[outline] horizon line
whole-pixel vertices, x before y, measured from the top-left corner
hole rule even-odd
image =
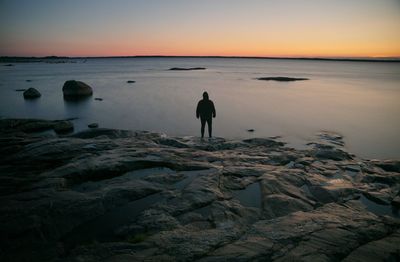
[[[255,59],[271,59],[304,60],[312,60],[335,61],[365,61],[400,62],[400,56],[382,57],[364,57],[360,56],[352,57],[343,57],[339,56],[335,57],[323,56],[298,56],[300,57],[292,56],[244,56],[204,55],[133,55],[111,56],[57,56],[53,55],[47,56],[6,56],[2,55],[4,56],[0,56],[0,62],[4,59],[89,59],[112,58],[232,58]]]

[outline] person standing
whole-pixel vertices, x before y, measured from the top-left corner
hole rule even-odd
[[[215,107],[213,101],[210,100],[207,92],[203,92],[203,99],[199,101],[197,106],[196,113],[196,117],[201,120],[201,136],[203,139],[204,135],[205,126],[206,122],[208,127],[208,132],[210,139],[212,136],[212,118],[216,118],[216,112]]]

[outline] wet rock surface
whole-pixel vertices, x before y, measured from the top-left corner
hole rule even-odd
[[[276,138],[255,138],[239,141],[218,138],[203,140],[193,137],[168,137],[162,134],[97,128],[68,136],[30,134],[31,129],[53,128],[55,121],[13,119],[0,121],[0,151],[3,156],[0,160],[0,230],[1,248],[0,257],[2,261],[339,261],[395,261],[400,259],[400,221],[399,217],[400,177],[396,161],[364,160],[347,152],[341,136],[322,132],[307,149],[298,150],[288,147]]]

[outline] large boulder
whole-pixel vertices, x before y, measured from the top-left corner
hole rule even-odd
[[[33,88],[28,88],[30,89],[25,90],[23,94],[24,98],[27,99],[31,99],[38,98],[42,95],[41,94],[37,89]]]
[[[66,81],[63,86],[63,91],[64,97],[80,97],[91,96],[93,93],[93,91],[91,87],[85,83],[80,81],[72,80],[68,80],[70,81]]]

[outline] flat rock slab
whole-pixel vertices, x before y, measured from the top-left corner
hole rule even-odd
[[[32,119],[2,119],[0,123],[0,224],[1,258],[5,261],[200,261],[325,261],[331,260],[360,261],[388,260],[400,257],[398,241],[400,228],[399,207],[400,175],[397,161],[364,160],[348,153],[341,136],[322,134],[308,148],[301,150],[288,147],[276,137],[233,140],[218,138],[201,140],[195,137],[172,137],[152,132],[95,128],[67,136],[41,136],[31,134],[32,130],[68,125],[64,122]]]

